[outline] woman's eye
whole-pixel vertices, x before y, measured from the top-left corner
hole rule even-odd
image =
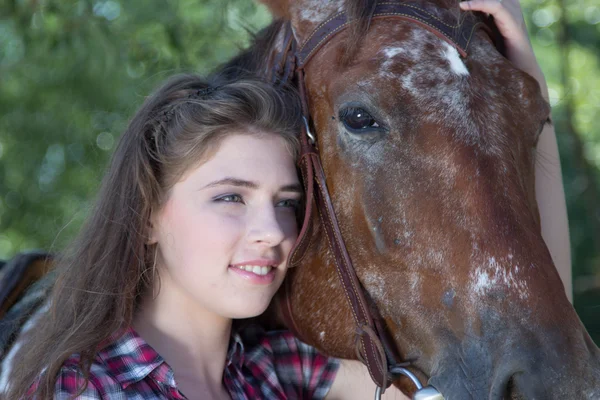
[[[293,208],[296,209],[299,207],[300,203],[300,201],[299,200],[291,199],[287,199],[282,201],[281,201],[276,205],[279,207]]]
[[[241,196],[236,194],[228,194],[230,195],[225,195],[217,198],[214,200],[227,203],[243,203],[243,200]]]
[[[355,107],[350,107],[343,109],[340,113],[340,119],[349,130],[353,131],[357,131],[366,130],[370,128],[379,128],[380,126],[373,117],[368,112],[361,108]]]

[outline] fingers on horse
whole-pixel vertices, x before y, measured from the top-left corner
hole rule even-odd
[[[508,11],[509,4],[504,3],[514,3],[518,6],[520,2],[513,0],[470,0],[458,3],[463,10],[477,11],[484,12],[492,15],[496,18],[502,18],[504,13]],[[507,14],[503,16],[506,18]],[[514,4],[510,4],[511,7]]]
[[[459,3],[463,10],[484,12],[493,16],[497,27],[502,35],[508,43],[506,44],[510,47],[520,47],[530,42],[527,38],[527,33],[519,1],[517,0],[471,0]]]

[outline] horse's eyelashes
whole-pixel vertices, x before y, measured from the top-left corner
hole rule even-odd
[[[538,143],[541,135],[546,124],[552,124],[551,120],[548,118],[543,120],[538,130],[535,135],[534,140],[534,147],[537,146]]]

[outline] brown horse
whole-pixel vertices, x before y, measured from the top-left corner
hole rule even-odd
[[[448,399],[600,399],[600,354],[567,299],[564,289],[542,237],[534,190],[535,144],[550,111],[534,79],[516,68],[499,53],[484,30],[475,30],[464,58],[445,37],[417,22],[433,18],[452,28],[462,17],[454,0],[423,0],[414,4],[423,19],[373,18],[374,1],[343,1],[299,0],[266,2],[274,14],[282,17],[260,36],[253,47],[228,65],[229,73],[239,67],[269,74],[269,60],[280,64],[279,73],[294,67],[280,61],[290,42],[286,38],[286,22],[298,46],[315,38],[314,30],[337,12],[346,10],[355,23],[324,38],[304,68],[306,95],[328,188],[346,247],[373,315],[380,318],[402,359],[411,362],[410,370],[422,376]],[[336,271],[336,260],[318,216],[313,213],[309,250],[292,258],[300,265],[291,271],[285,289],[294,329],[304,340],[334,357],[356,358],[356,323]],[[412,391],[403,383],[399,386],[407,393]]]

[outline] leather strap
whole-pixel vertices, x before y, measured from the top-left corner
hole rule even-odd
[[[485,22],[475,13],[461,13],[462,19],[457,23],[451,23],[444,21],[435,15],[423,9],[415,3],[388,2],[379,2],[375,8],[372,19],[389,18],[397,18],[413,22],[420,25],[455,47],[462,57],[466,57],[468,48],[476,28]],[[298,63],[298,68],[303,68],[318,51],[324,45],[335,35],[345,29],[353,21],[349,21],[345,12],[340,12],[333,15],[319,25],[296,52]]]
[[[331,250],[333,254],[337,272],[352,312],[357,329],[358,351],[357,357],[366,363],[372,379],[381,387],[386,389],[389,385],[387,359],[381,343],[377,336],[368,333],[377,331],[369,306],[364,296],[364,291],[358,279],[343,239],[339,225],[327,187],[325,176],[316,144],[311,141],[307,124],[302,128],[301,139],[302,152],[299,161],[307,196],[307,208],[303,228],[309,229],[312,216],[312,199],[314,201]],[[308,117],[308,107],[304,81],[304,73],[303,69],[297,69],[296,76],[304,115]],[[290,260],[296,260],[295,254],[306,242],[306,237],[301,237],[291,254]]]

